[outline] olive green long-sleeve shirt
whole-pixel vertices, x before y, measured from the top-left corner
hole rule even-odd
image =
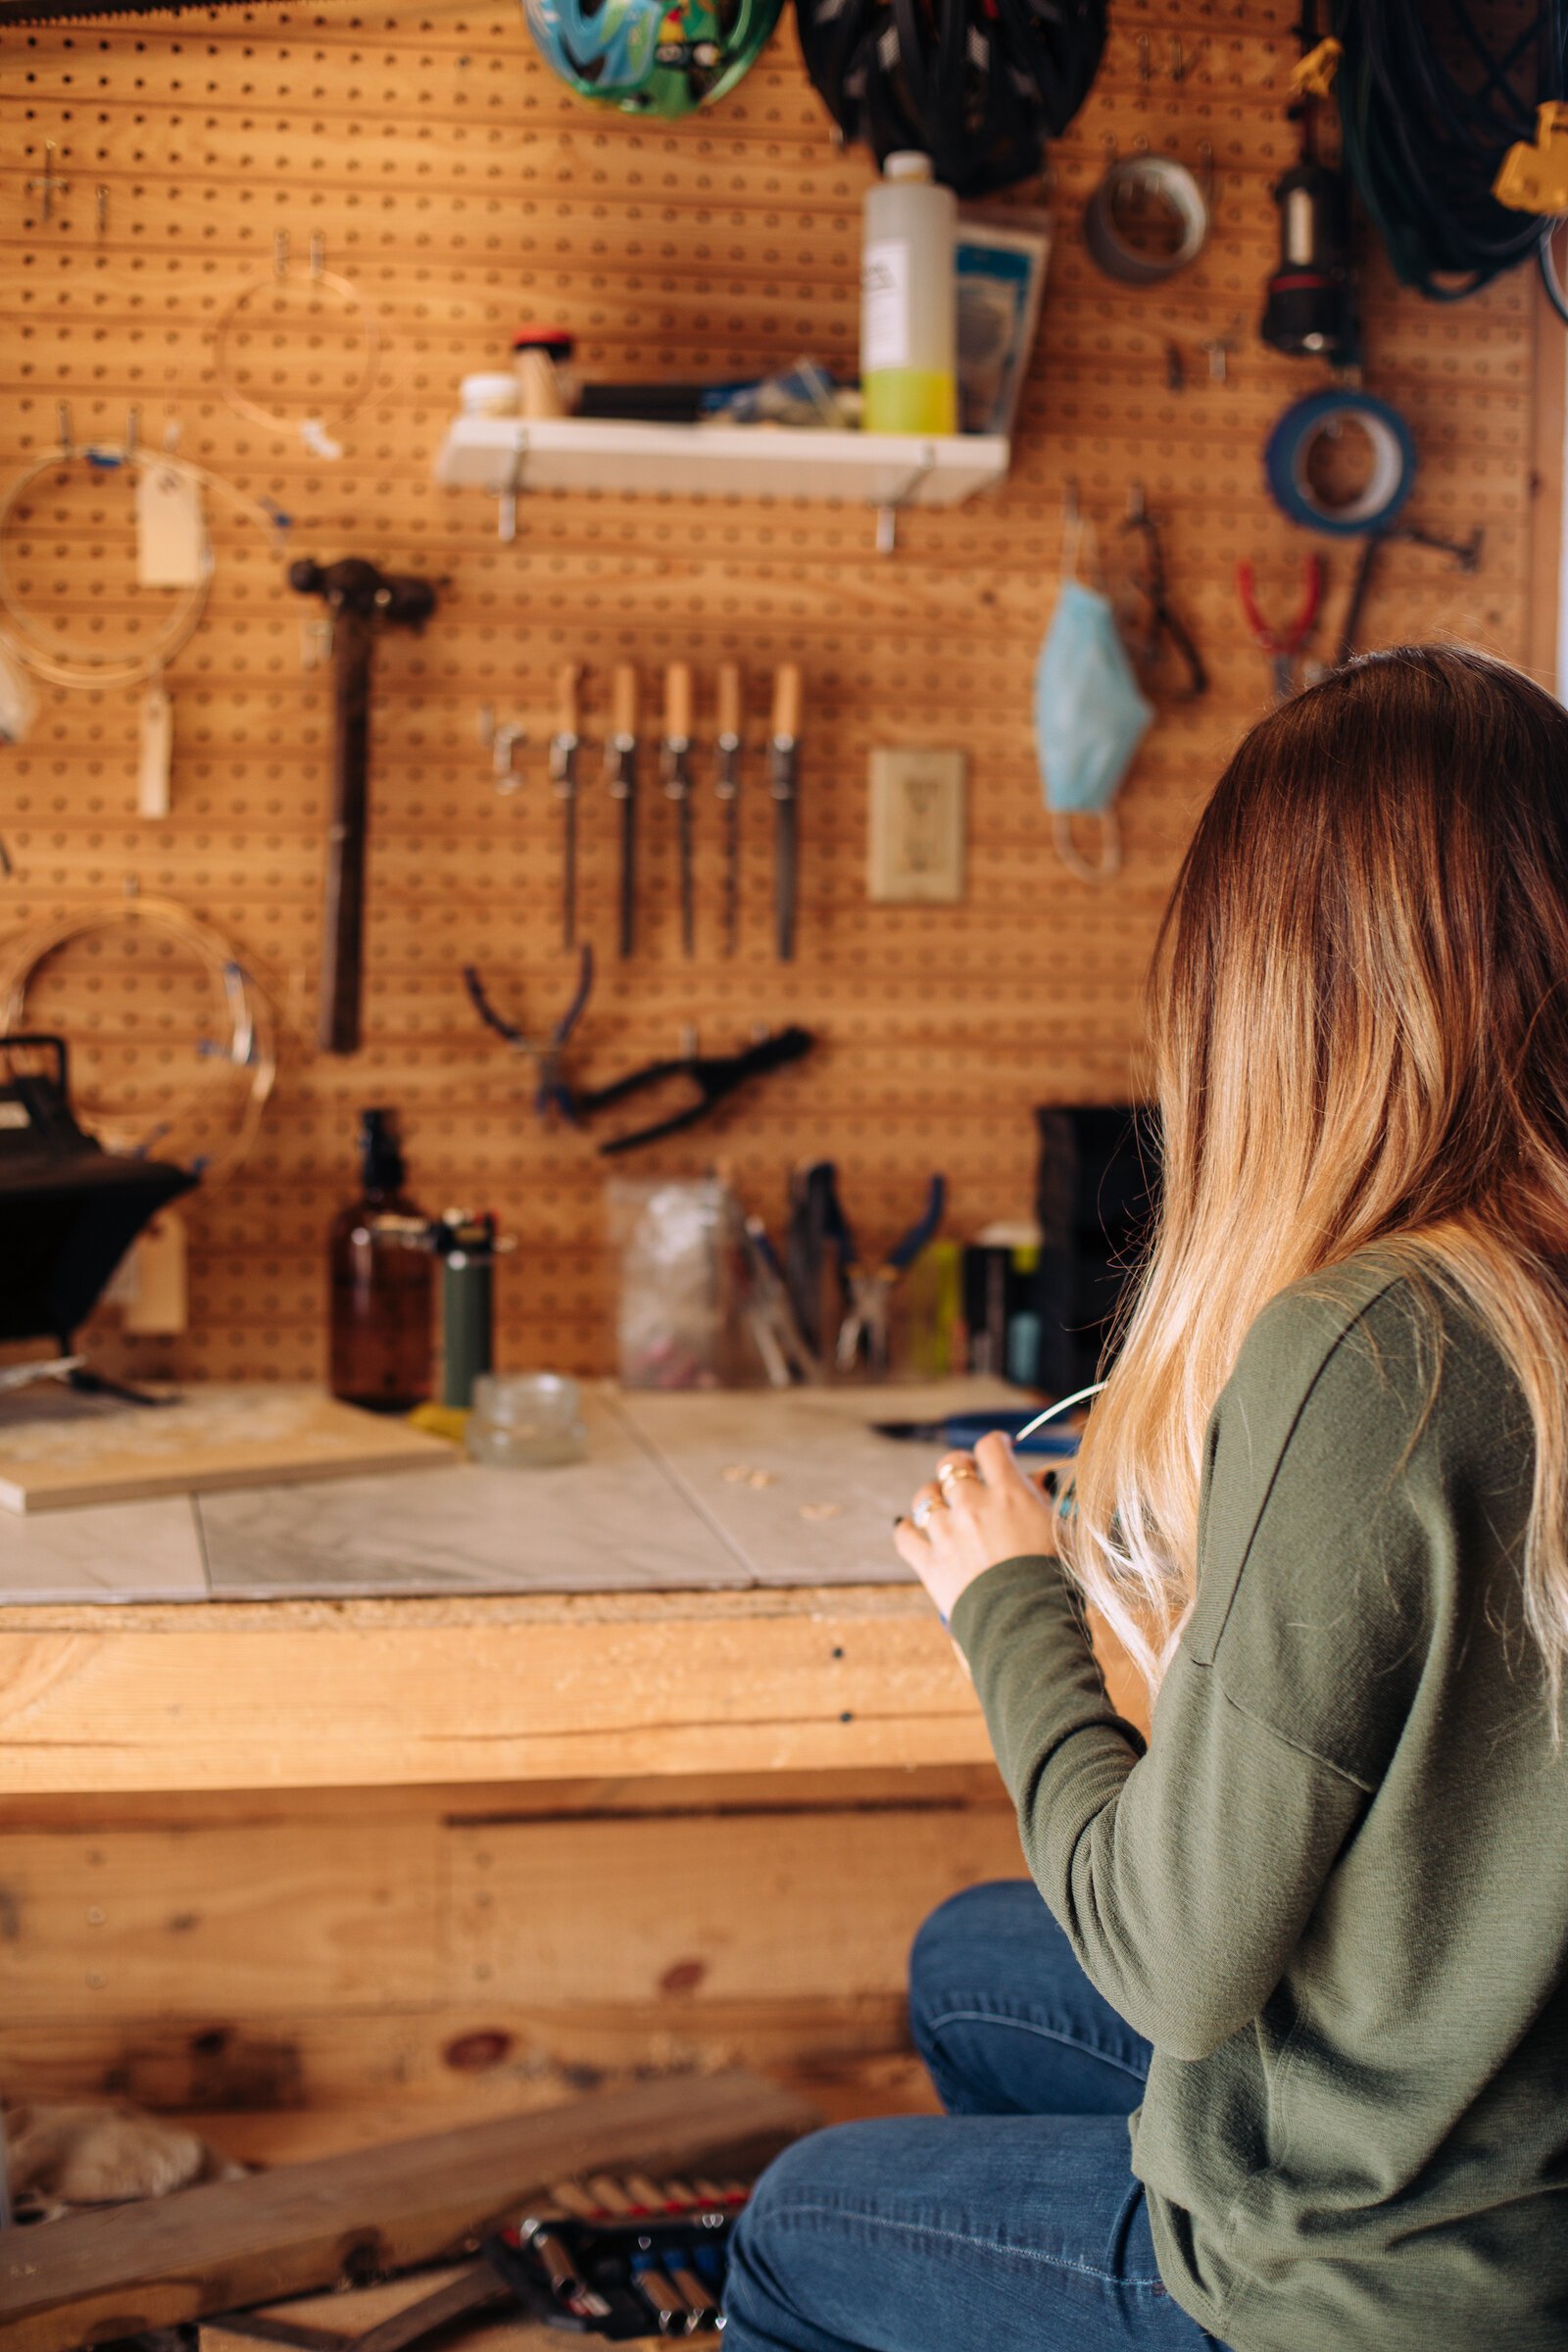
[[[1092,1981],[1155,2049],[1132,2142],[1165,2284],[1190,2314],[1236,2352],[1561,2352],[1568,2335],[1568,1751],[1553,1749],[1541,1660],[1523,1625],[1519,1559],[1534,1450],[1523,1397],[1481,1331],[1380,1250],[1273,1300],[1252,1328],[1210,1424],[1203,1478],[1198,1600],[1155,1706],[1149,1748],[1111,1707],[1058,1563],[1017,1558],[988,1570],[952,1613],[1018,1815],[1028,1867]]]

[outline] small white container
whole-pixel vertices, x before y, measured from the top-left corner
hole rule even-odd
[[[956,375],[956,196],[933,180],[931,161],[925,155],[899,151],[886,157],[882,178],[866,191],[863,210],[860,361],[864,430],[948,435],[957,429]]]
[[[462,413],[466,416],[498,417],[515,416],[518,411],[518,387],[514,373],[495,371],[470,374],[462,380],[460,394]]]

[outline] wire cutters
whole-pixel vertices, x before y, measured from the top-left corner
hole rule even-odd
[[[791,1025],[731,1055],[708,1056],[691,1054],[654,1062],[602,1087],[578,1092],[570,1098],[570,1112],[578,1122],[646,1089],[677,1077],[689,1079],[697,1089],[697,1099],[662,1121],[608,1141],[599,1147],[602,1155],[615,1155],[681,1132],[710,1116],[740,1085],[803,1057],[816,1043],[813,1034]]]
[[[838,1335],[835,1359],[840,1372],[853,1372],[863,1350],[870,1370],[881,1373],[888,1369],[891,1297],[897,1281],[936,1234],[946,1207],[946,1181],[941,1175],[932,1176],[923,1211],[874,1269],[867,1269],[859,1259],[853,1233],[834,1193],[837,1211],[833,1236],[840,1251],[841,1267],[851,1302]]]
[[[579,1022],[590,999],[595,974],[592,947],[584,943],[581,951],[578,981],[573,998],[546,1037],[532,1038],[516,1024],[506,1020],[495,1008],[484,991],[475,965],[465,965],[462,975],[469,998],[482,1022],[503,1038],[514,1051],[532,1059],[536,1076],[534,1106],[538,1118],[547,1123],[557,1114],[567,1124],[577,1123],[574,1098],[560,1076],[561,1056]]]
[[[1276,630],[1265,618],[1256,601],[1255,577],[1252,564],[1246,560],[1237,564],[1237,585],[1248,627],[1254,641],[1270,656],[1276,694],[1282,701],[1296,689],[1296,661],[1310,636],[1317,618],[1323,596],[1324,578],[1322,561],[1315,553],[1304,560],[1302,600],[1293,620],[1284,629]]]

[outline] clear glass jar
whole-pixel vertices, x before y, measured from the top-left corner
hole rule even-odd
[[[586,1458],[587,1431],[581,1416],[578,1383],[567,1377],[548,1373],[489,1374],[475,1379],[466,1436],[467,1452],[477,1463],[510,1468],[561,1466]]]

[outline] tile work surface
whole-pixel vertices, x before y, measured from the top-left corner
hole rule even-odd
[[[753,1581],[764,1585],[904,1582],[909,1574],[892,1547],[892,1523],[929,1473],[940,1449],[925,1443],[888,1440],[871,1433],[872,1421],[935,1418],[947,1411],[1013,1401],[1001,1387],[976,1383],[937,1395],[926,1389],[802,1391],[762,1397],[744,1392],[622,1393],[614,1400],[704,1516],[747,1563]]]
[[[26,1520],[0,1513],[0,1604],[132,1600],[715,1589],[769,1585],[899,1582],[907,1576],[891,1547],[891,1521],[931,1467],[933,1447],[871,1435],[873,1420],[923,1419],[1011,1400],[998,1383],[765,1395],[584,1392],[589,1459],[568,1469],[513,1472],[463,1464],[429,1481],[383,1474],[65,1510]]]
[[[235,1491],[204,1496],[198,1502],[213,1597],[676,1589],[746,1584],[745,1570],[715,1533],[684,1503],[665,1474],[600,1396],[584,1396],[590,1456],[568,1468],[517,1471],[464,1464],[437,1479],[405,1481],[374,1475],[313,1485]]]
[[[63,1601],[200,1600],[210,1596],[193,1497],[180,1495],[71,1509],[29,1517],[0,1511],[0,1605]]]

